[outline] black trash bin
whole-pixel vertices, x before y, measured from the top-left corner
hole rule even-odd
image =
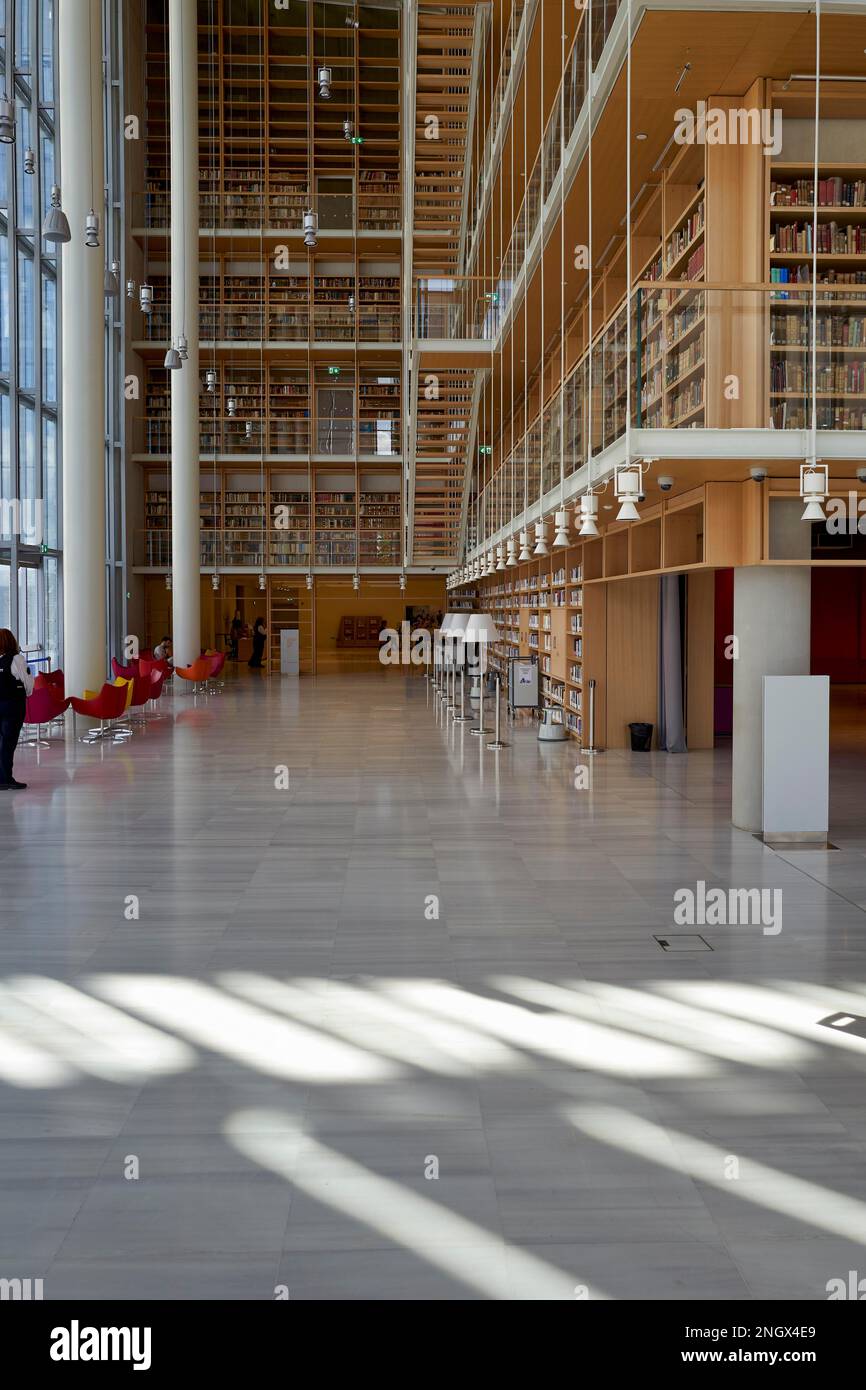
[[[651,751],[653,724],[641,722],[634,722],[629,724],[632,751]]]

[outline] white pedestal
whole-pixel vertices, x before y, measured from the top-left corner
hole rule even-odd
[[[763,676],[763,765],[762,828],[765,839],[819,839],[827,836],[829,816],[829,676]]]
[[[282,675],[299,677],[299,634],[297,630],[291,629],[283,629],[280,634],[280,670]]]

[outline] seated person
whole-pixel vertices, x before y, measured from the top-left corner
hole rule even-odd
[[[172,657],[172,644],[169,636],[164,636],[159,644],[154,649],[153,654],[155,660],[162,661],[171,661]]]

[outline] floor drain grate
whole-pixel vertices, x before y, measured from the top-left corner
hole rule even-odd
[[[702,936],[695,934],[679,934],[668,936],[654,936],[654,940],[658,943],[661,949],[667,952],[680,952],[709,951],[713,949]]]

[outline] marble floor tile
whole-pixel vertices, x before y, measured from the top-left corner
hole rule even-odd
[[[39,756],[24,748],[15,766],[32,789],[0,804],[0,1273],[45,1278],[45,1298],[273,1300],[280,1284],[293,1300],[521,1300],[589,1297],[660,1300],[824,1300],[828,1280],[864,1266],[866,1239],[866,1037],[836,1035],[819,1021],[838,1011],[866,1018],[866,748],[832,759],[831,837],[839,853],[773,852],[729,823],[730,748],[679,756],[611,750],[590,764],[590,793],[574,788],[575,747],[539,744],[528,721],[509,723],[504,754],[442,722],[422,680],[381,672],[286,681],[229,679],[219,699],[166,698],[164,714],[122,748],[89,749],[61,739]],[[655,937],[673,932],[674,893],[703,879],[707,886],[781,889],[783,931],[695,925],[713,949],[696,955],[664,953]],[[290,768],[288,790],[275,789],[275,766]]]

